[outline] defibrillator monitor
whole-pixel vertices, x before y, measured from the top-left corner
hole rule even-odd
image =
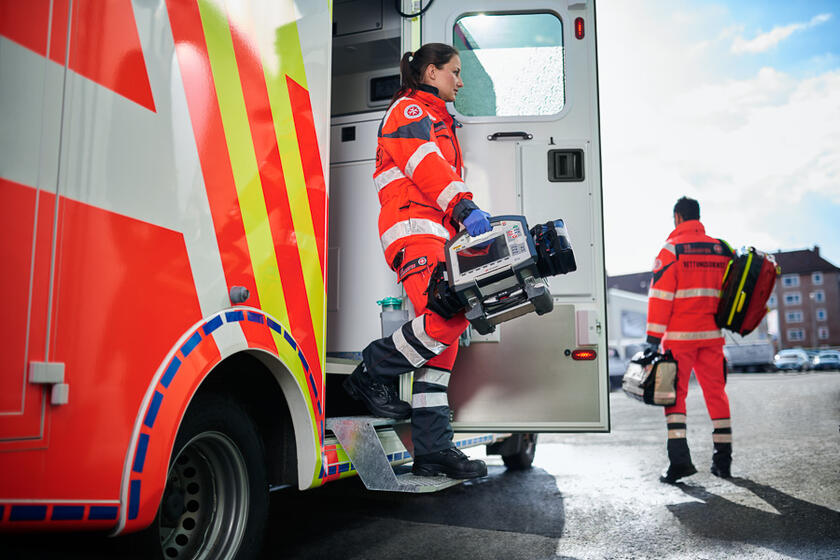
[[[464,230],[448,242],[445,248],[448,286],[456,300],[467,309],[466,316],[476,330],[483,335],[492,332],[497,324],[532,311],[540,315],[553,310],[553,300],[544,278],[547,268],[543,266],[541,253],[546,251],[534,238],[523,216],[506,215],[489,218],[492,230],[473,238]],[[563,229],[561,239],[567,255],[571,255],[571,248]],[[542,228],[546,228],[548,224],[534,228],[542,240]],[[563,222],[557,219],[549,229],[555,233],[554,224]],[[554,246],[561,247],[554,235]],[[565,270],[553,274],[569,272]]]

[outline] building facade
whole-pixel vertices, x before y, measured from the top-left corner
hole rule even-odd
[[[768,304],[770,308],[778,311],[779,348],[821,348],[835,346],[840,346],[840,269],[820,256],[819,247],[811,249],[774,253],[774,257],[781,268],[781,274],[777,279],[775,288]]]

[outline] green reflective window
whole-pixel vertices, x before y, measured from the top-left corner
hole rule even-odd
[[[482,14],[461,16],[456,22],[453,31],[453,44],[460,52],[464,85],[456,97],[455,106],[459,113],[466,116],[536,116],[558,114],[565,103],[564,82],[563,32],[561,19],[550,13]]]

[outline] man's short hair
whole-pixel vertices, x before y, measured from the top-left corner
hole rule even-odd
[[[680,215],[683,220],[700,220],[700,215],[699,204],[697,200],[683,196],[676,203],[674,207],[673,212]]]

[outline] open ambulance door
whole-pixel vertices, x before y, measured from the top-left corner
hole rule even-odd
[[[565,220],[576,259],[577,271],[549,279],[555,310],[541,317],[532,313],[499,325],[491,336],[471,335],[468,346],[461,347],[450,384],[449,397],[456,431],[528,432],[609,431],[605,277],[594,0],[436,0],[422,16],[420,41],[413,35],[411,45],[433,42],[453,44],[460,52],[464,85],[450,109],[464,126],[457,131],[464,152],[465,180],[480,207],[494,214],[523,214],[531,226],[558,218]],[[579,360],[580,350],[595,350],[595,360]],[[403,2],[403,11],[409,11],[411,2]]]

